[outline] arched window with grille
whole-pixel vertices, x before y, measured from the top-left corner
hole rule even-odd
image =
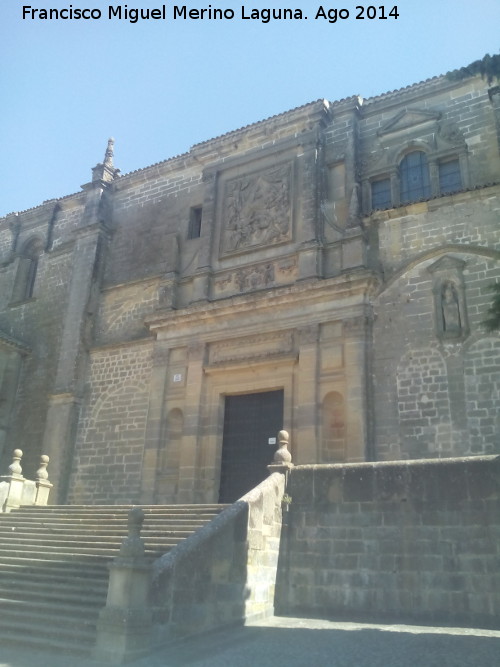
[[[400,189],[400,200],[402,204],[413,202],[431,197],[431,187],[427,155],[422,151],[414,151],[406,155],[400,163],[399,167]]]

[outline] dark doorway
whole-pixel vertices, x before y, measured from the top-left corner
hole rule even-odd
[[[278,431],[282,429],[283,421],[283,390],[260,393],[225,397],[225,407],[220,488],[219,502],[233,502],[264,480],[268,476],[267,466],[272,462],[277,446],[276,440]]]

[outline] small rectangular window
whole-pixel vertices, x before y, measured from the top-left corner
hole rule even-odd
[[[439,185],[441,194],[444,194],[456,192],[462,189],[462,185],[459,160],[456,159],[445,162],[439,163]]]
[[[200,206],[190,208],[190,214],[188,232],[188,239],[192,239],[199,238],[201,234],[202,206]]]
[[[390,178],[374,181],[371,184],[371,189],[372,209],[386,209],[392,207],[391,186]]]

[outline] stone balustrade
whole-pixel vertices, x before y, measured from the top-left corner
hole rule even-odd
[[[9,512],[22,506],[38,505],[37,506],[47,505],[50,490],[53,485],[49,482],[48,477],[47,466],[49,462],[49,457],[45,455],[41,456],[39,467],[36,473],[34,481],[26,479],[23,475],[21,464],[23,453],[20,449],[13,450],[13,460],[8,469],[8,474],[0,477],[0,513]]]
[[[293,466],[288,448],[289,435],[285,430],[278,434],[279,446],[272,465],[268,466],[270,475],[259,485],[223,511],[214,519],[153,563],[152,568],[145,558],[140,531],[144,516],[140,508],[132,508],[129,517],[129,535],[124,541],[119,555],[111,565],[107,602],[100,614],[94,658],[113,664],[121,664],[146,654],[153,649],[183,637],[273,614],[275,586],[278,564],[283,511],[288,509],[285,492],[286,478]]]

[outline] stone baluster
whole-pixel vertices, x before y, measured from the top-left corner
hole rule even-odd
[[[13,460],[11,464],[8,469],[11,476],[15,476],[17,478],[22,478],[22,468],[20,463],[23,453],[21,449],[15,449],[13,452]]]
[[[41,455],[40,466],[35,475],[36,489],[35,505],[39,506],[43,506],[47,505],[48,497],[51,489],[53,485],[49,482],[48,477],[47,466],[49,462],[49,457],[46,455]]]
[[[13,452],[13,460],[8,469],[9,474],[1,478],[3,482],[7,484],[7,490],[5,494],[5,499],[3,511],[7,512],[20,507],[23,494],[24,483],[25,481],[22,472],[22,468],[20,463],[23,453],[21,449],[15,449]]]
[[[130,510],[128,520],[128,535],[122,543],[119,554],[109,566],[110,574],[106,606],[101,610],[97,626],[97,638],[94,654],[95,659],[115,664],[121,664],[138,658],[151,650],[152,630],[152,612],[149,602],[149,596],[151,576],[151,567],[144,555],[144,541],[139,537],[144,519],[144,511],[136,507]]]
[[[269,472],[286,472],[293,467],[291,454],[288,448],[289,442],[289,433],[282,429],[278,434],[278,440],[279,446],[274,455],[273,459],[273,463],[268,466]]]
[[[278,448],[275,453],[273,459],[273,463],[267,466],[270,473],[282,473],[285,477],[284,493],[281,500],[283,515],[283,524],[285,525],[286,522],[285,517],[290,509],[291,498],[286,491],[287,489],[289,473],[294,466],[289,448],[289,434],[285,429],[278,432]]]
[[[284,474],[287,482],[288,480],[288,475],[290,471],[294,466],[290,452],[288,448],[289,444],[289,434],[285,429],[278,432],[278,448],[275,453],[273,459],[273,463],[267,466],[270,474],[278,472]]]

